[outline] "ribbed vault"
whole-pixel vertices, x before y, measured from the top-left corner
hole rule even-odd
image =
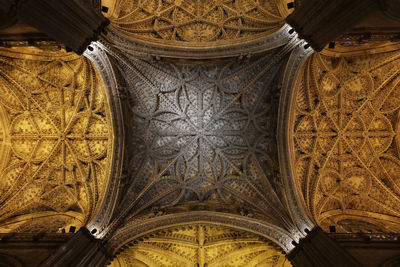
[[[108,185],[113,141],[113,134],[110,112],[102,79],[91,63],[83,57],[57,50],[45,50],[23,47],[25,48],[0,49],[0,116],[1,122],[0,157],[0,232],[56,232],[69,225],[77,227],[85,225],[98,210]]]
[[[127,150],[129,160],[123,197],[115,212],[114,220],[108,229],[150,216],[157,210],[194,203],[203,203],[205,209],[212,210],[221,205],[231,206],[222,212],[247,215],[290,232],[294,231],[295,226],[286,207],[285,198],[280,178],[275,135],[276,128],[277,101],[279,94],[274,83],[276,73],[284,61],[283,56],[286,50],[282,47],[245,60],[229,60],[194,63],[174,61],[170,62],[154,62],[123,55],[113,50],[112,55],[118,59],[119,68],[127,83],[126,93],[129,106],[129,114],[126,122],[129,126]]]
[[[333,57],[320,54],[313,54],[302,67],[298,76],[291,105],[290,142],[291,159],[297,188],[310,215],[327,232],[330,226],[335,226],[338,232],[400,232],[400,174],[399,145],[400,77],[399,73],[400,55],[399,50],[393,50],[394,44],[390,44],[391,52],[380,53],[382,49],[369,51],[366,56],[347,56]],[[361,51],[353,51],[357,54]]]
[[[112,25],[109,29],[110,33],[106,38],[116,46],[130,53],[145,55],[159,55],[171,57],[199,58],[222,57],[258,52],[265,49],[265,44],[273,42],[269,37],[278,32],[283,25],[288,12],[285,0],[264,0],[260,1],[252,0],[205,0],[133,0],[125,1],[103,0],[102,4],[109,9],[103,14],[109,18]],[[132,47],[136,48],[131,52]]]
[[[167,228],[147,234],[129,242],[118,254],[119,254],[110,265],[122,267],[127,266],[166,266],[206,266],[210,267],[215,266],[281,266],[291,266],[279,247],[270,241],[262,237],[244,231],[211,224],[192,224]]]

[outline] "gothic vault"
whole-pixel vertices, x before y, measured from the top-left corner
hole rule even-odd
[[[400,240],[400,96],[399,85],[400,44],[392,28],[386,32],[361,24],[372,32],[369,37],[360,36],[355,27],[329,44],[303,40],[303,33],[311,30],[300,26],[304,18],[313,14],[300,9],[313,1],[256,0],[133,0],[73,1],[70,7],[41,0],[42,5],[36,10],[28,4],[5,4],[9,9],[0,18],[0,235],[2,242],[28,242],[31,233],[33,242],[66,242],[60,248],[43,254],[42,266],[169,266],[359,266],[360,257],[340,245],[340,237]],[[0,245],[0,258],[14,266],[33,266],[34,256],[5,250]],[[57,12],[67,12],[52,24],[41,23],[45,8]],[[396,266],[399,260],[388,252],[379,259],[381,266]],[[341,5],[328,4],[326,9],[315,3],[313,11],[339,12]],[[391,20],[396,20],[396,3],[383,1]],[[31,12],[28,22],[34,19],[36,30],[20,22]],[[289,21],[293,21],[293,28],[284,22],[293,10]],[[80,27],[71,19],[81,17]],[[319,52],[314,51],[312,47],[326,47]],[[11,14],[17,18],[3,22]]]

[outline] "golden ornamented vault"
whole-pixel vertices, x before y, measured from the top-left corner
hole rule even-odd
[[[184,42],[186,46],[191,45],[196,46],[205,42],[221,42],[228,44],[240,39],[253,39],[268,35],[283,26],[287,11],[284,4],[279,0],[270,1],[240,0],[236,1],[230,0],[200,0],[134,0],[130,1],[115,1],[112,14],[106,14],[111,20],[114,27],[133,38],[159,42],[176,43]]]
[[[129,247],[123,250],[112,262],[111,266],[146,266],[157,267],[161,266],[165,267],[190,266],[212,267],[231,266],[283,266],[292,266],[282,253],[281,249],[271,242],[257,235],[243,231],[214,225],[197,224],[189,226],[179,226],[152,233],[134,240],[130,243]]]
[[[33,48],[0,50],[0,88],[1,152],[0,169],[1,173],[0,188],[0,232],[17,231],[56,231],[70,224],[79,227],[85,224],[93,215],[101,200],[108,182],[108,174],[110,167],[110,152],[113,137],[108,106],[103,83],[93,66],[87,59],[66,52],[43,51]]]
[[[317,53],[311,56],[301,70],[296,84],[294,101],[292,105],[293,121],[291,136],[296,183],[310,214],[320,226],[327,230],[329,225],[335,225],[338,231],[400,232],[400,181],[399,138],[400,92],[399,87],[400,77],[399,73],[400,53],[396,51],[359,57],[328,57]]]

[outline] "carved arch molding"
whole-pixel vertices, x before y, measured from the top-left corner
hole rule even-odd
[[[290,108],[291,123],[289,128],[291,157],[291,164],[297,188],[310,215],[325,231],[329,231],[329,226],[335,226],[338,232],[400,232],[400,123],[400,74],[399,70],[400,60],[399,49],[390,52],[353,56],[345,56],[333,57],[322,54],[313,54],[302,67],[297,79]]]
[[[44,51],[36,48],[0,49],[0,204],[0,232],[56,232],[70,225],[78,227],[85,225],[96,213],[99,208],[108,185],[112,158],[113,132],[105,85],[92,64],[86,58],[60,51]]]

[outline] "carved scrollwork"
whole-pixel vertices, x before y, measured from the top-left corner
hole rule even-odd
[[[329,225],[336,225],[337,231],[362,231],[399,232],[400,228],[400,184],[399,175],[400,171],[399,148],[399,113],[400,109],[399,72],[398,66],[400,55],[398,51],[370,55],[362,57],[329,57],[319,54],[314,54],[301,69],[296,84],[291,110],[293,121],[290,134],[293,153],[293,164],[297,186],[305,205],[316,222],[327,231]]]
[[[109,177],[111,156],[109,152],[113,144],[113,133],[111,129],[110,112],[105,94],[104,84],[90,62],[83,58],[69,53],[44,51],[34,48],[16,49],[0,50],[0,84],[1,148],[0,213],[1,231],[25,230],[31,228],[38,229],[47,224],[54,230],[51,225],[62,226],[73,224],[78,227],[85,224],[94,214],[105,193]]]

